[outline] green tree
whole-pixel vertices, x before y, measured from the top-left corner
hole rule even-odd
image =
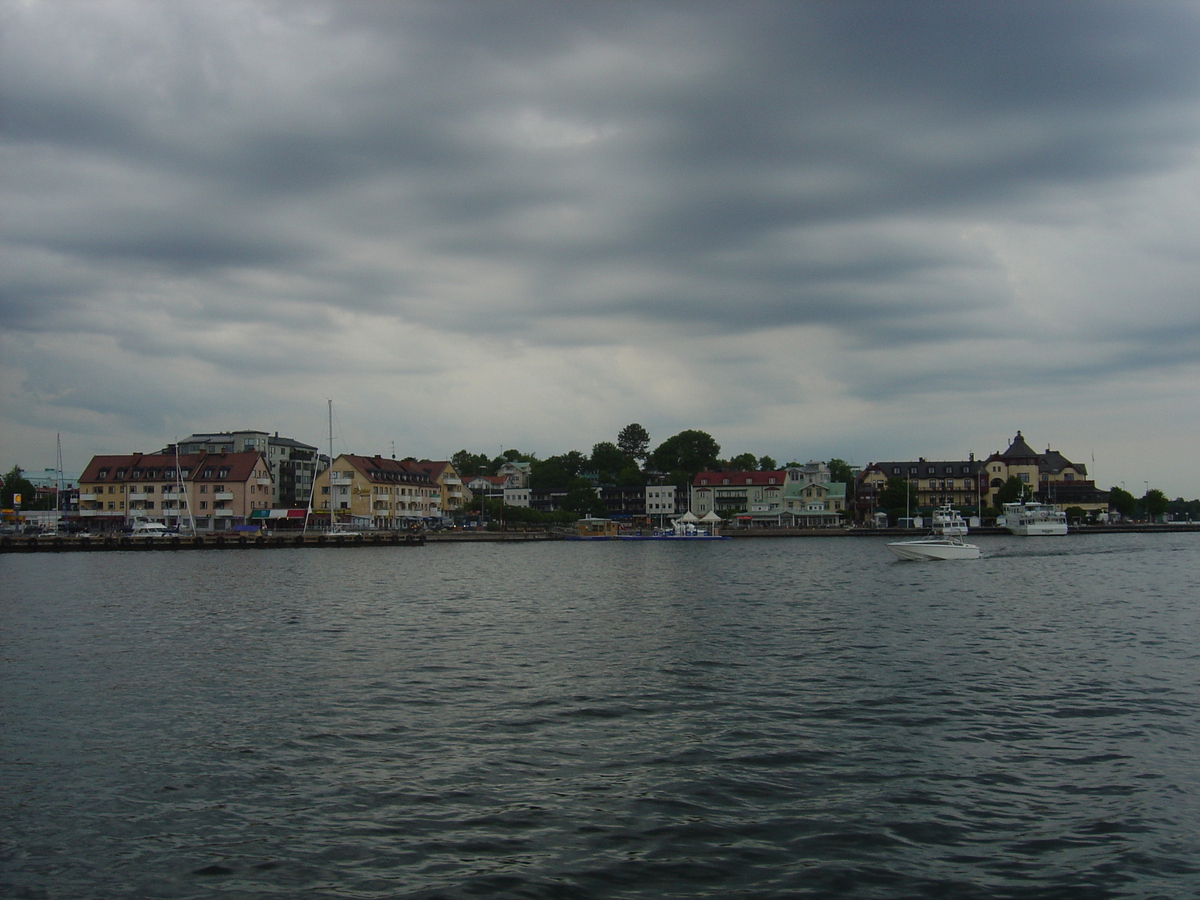
[[[889,477],[883,490],[876,495],[876,508],[893,512],[898,511],[901,515],[905,510],[915,514],[916,510],[917,493],[914,483],[906,479],[898,477]]]
[[[610,484],[615,482],[619,473],[630,467],[636,468],[636,459],[630,454],[625,452],[616,445],[610,442],[601,442],[594,445],[590,459],[591,468],[597,473],[597,478],[600,483]]]
[[[485,454],[475,454],[464,449],[456,452],[449,459],[461,476],[469,477],[480,474],[482,468],[486,474],[495,474],[491,464],[491,459]]]
[[[26,510],[40,508],[36,502],[35,488],[31,482],[24,477],[22,468],[15,464],[12,469],[3,476],[3,487],[0,498],[4,508],[12,508],[14,494],[20,494],[22,498],[21,505],[22,510]]]
[[[715,466],[720,453],[720,445],[706,432],[694,430],[685,430],[669,438],[652,451],[647,458],[648,464],[657,471],[667,473],[676,484],[690,484],[698,472]]]
[[[1149,489],[1142,499],[1141,504],[1146,513],[1149,521],[1155,521],[1162,517],[1163,514],[1167,512],[1170,502],[1164,493],[1158,489]]]
[[[779,466],[774,458],[768,455],[763,455],[758,461],[758,469],[761,471],[773,471],[778,470]]]
[[[631,423],[621,430],[618,436],[617,445],[622,451],[637,460],[644,461],[646,458],[650,440],[650,435],[644,427],[637,423]]]
[[[609,514],[607,508],[596,492],[595,488],[585,479],[577,479],[571,480],[565,495],[559,502],[559,508],[574,514],[579,518],[588,517],[605,517]]]
[[[621,470],[618,474],[616,480],[616,485],[629,487],[640,486],[644,486],[648,483],[646,476],[641,469],[634,465]]]
[[[544,460],[533,460],[531,464],[530,487],[535,489],[556,488],[564,487],[589,465],[589,460],[580,451],[572,450],[565,454],[549,457]]]
[[[831,477],[831,481],[835,483],[842,483],[849,486],[853,483],[854,479],[853,471],[849,464],[843,460],[838,458],[834,458],[829,460],[827,464],[830,470]]]
[[[733,457],[727,461],[726,465],[730,469],[736,471],[754,471],[758,469],[758,458],[752,453],[746,452]]]
[[[1109,508],[1117,512],[1123,517],[1132,517],[1137,506],[1137,502],[1133,495],[1118,486],[1112,486],[1109,491]]]
[[[1011,476],[1006,481],[996,492],[993,498],[994,505],[998,508],[1002,508],[1003,504],[1018,502],[1028,494],[1027,485],[1015,476]]]

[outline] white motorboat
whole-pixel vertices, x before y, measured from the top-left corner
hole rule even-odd
[[[1067,535],[1068,527],[1065,513],[1049,505],[1033,501],[1024,501],[1016,503],[1004,503],[1004,525],[1011,534],[1023,536]]]
[[[964,537],[968,532],[968,525],[960,513],[949,505],[945,505],[934,510],[932,529],[935,534],[949,536]]]
[[[976,545],[966,543],[959,537],[934,536],[914,540],[891,542],[887,544],[888,548],[902,560],[912,561],[975,559],[980,558],[980,548]]]

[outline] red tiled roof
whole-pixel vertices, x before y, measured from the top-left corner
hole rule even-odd
[[[693,481],[693,486],[700,487],[729,486],[766,486],[770,485],[781,486],[786,482],[786,470],[769,470],[767,471],[740,471],[702,472],[698,473]]]
[[[393,459],[380,456],[367,457],[351,454],[342,454],[338,459],[347,461],[372,483],[393,483],[397,481],[427,483],[432,481],[427,470],[414,461]]]

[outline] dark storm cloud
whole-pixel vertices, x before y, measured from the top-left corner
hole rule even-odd
[[[1200,354],[1186,311],[1194,307],[1193,207],[1200,126],[1200,14],[1191,2],[785,2],[662,3],[329,2],[0,2],[0,267],[0,320],[27,384],[68,386],[72,378],[92,379],[78,409],[118,416],[91,395],[127,391],[134,375],[106,373],[101,344],[121,353],[121,367],[175,360],[197,379],[232,371],[306,382],[339,368],[322,349],[340,347],[342,371],[383,377],[451,371],[476,388],[496,383],[498,368],[534,383],[568,384],[575,354],[625,355],[635,385],[700,357],[731,386],[715,419],[736,419],[761,390],[841,391],[862,401],[900,390],[934,390],[937,355],[1029,391],[1195,365]],[[76,328],[81,346],[23,351],[22,338],[44,342]],[[172,402],[166,390],[140,403],[137,422],[166,421],[148,405]],[[781,359],[815,367],[794,388]],[[487,354],[455,356],[463,342],[482,342]],[[50,419],[34,402],[20,416]],[[202,405],[200,391],[175,402]]]
[[[788,230],[960,213],[987,204],[1027,201],[1046,185],[1108,178],[1161,166],[1196,136],[1196,117],[1180,115],[1173,102],[1195,94],[1199,67],[1182,51],[1200,35],[1192,11],[1169,3],[1135,13],[1125,4],[772,4],[629,5],[334,4],[316,28],[333,37],[332,52],[359,57],[314,61],[315,76],[302,58],[258,60],[241,48],[196,11],[157,10],[168,33],[162,47],[142,49],[165,88],[126,79],[68,80],[44,66],[36,78],[4,79],[5,142],[105,157],[212,190],[215,201],[173,206],[174,223],[158,221],[160,213],[79,221],[76,236],[46,241],[47,248],[64,254],[215,267],[296,265],[326,228],[353,229],[339,211],[350,204],[375,232],[432,252],[516,261],[536,272],[617,263],[672,271],[681,294],[673,303],[730,328],[760,327],[763,321],[830,321],[831,299],[822,261],[802,259],[757,260],[757,276],[743,281],[736,312],[720,318],[722,306],[684,299],[699,279],[742,280],[738,256]],[[527,105],[551,118],[611,130],[612,137],[571,150],[505,144],[485,128],[488,117],[511,118]],[[924,248],[906,262],[880,264],[888,248],[863,234],[857,258],[841,264],[853,280],[879,284],[923,265]],[[513,229],[512,219],[556,203],[578,210],[579,236]],[[221,235],[191,219],[251,212],[260,235]],[[202,79],[195,49],[176,65],[167,51],[199,44],[230,69]],[[288,226],[293,214],[312,227],[313,241],[286,241],[270,233],[272,215]],[[595,73],[572,62],[577,54],[618,52],[629,62],[598,59]],[[651,295],[617,302],[623,311],[656,310],[664,300]],[[239,96],[236,85],[261,67],[266,83],[249,98]],[[390,182],[394,203],[376,206],[368,195],[375,181]],[[579,311],[557,291],[538,316]],[[847,298],[845,323],[850,329],[862,310]],[[761,313],[745,313],[760,295]],[[282,8],[286,20],[304,11]]]

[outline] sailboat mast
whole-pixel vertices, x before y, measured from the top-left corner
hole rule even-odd
[[[56,435],[57,448],[56,491],[55,503],[56,507],[56,514],[55,529],[59,530],[61,526],[62,514],[63,510],[62,505],[62,499],[64,487],[63,482],[64,481],[61,442],[61,433]]]
[[[334,459],[333,450],[333,425],[332,398],[327,400],[328,408],[328,431],[329,453],[330,513],[330,530],[332,531],[336,522],[335,515],[335,496],[333,488],[333,463]]]

